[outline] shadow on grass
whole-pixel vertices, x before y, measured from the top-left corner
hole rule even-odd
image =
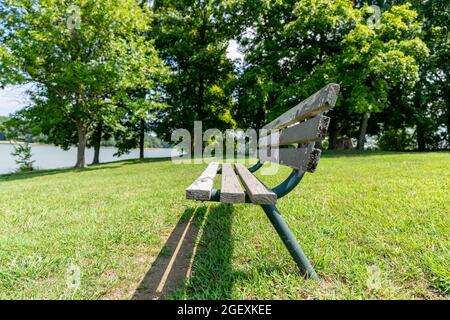
[[[193,299],[231,299],[234,282],[237,275],[233,270],[231,264],[234,247],[234,243],[232,235],[232,227],[234,206],[220,203],[211,205],[203,222],[202,233],[192,265],[192,273],[188,281],[183,284],[185,285],[176,291],[168,298]]]
[[[123,160],[107,162],[102,163],[102,164],[106,164],[123,163],[123,165],[132,165],[146,163],[166,162],[170,161],[173,159],[170,157],[163,157],[159,158],[151,158],[137,159]],[[96,165],[95,165],[93,166],[98,166]]]
[[[171,158],[149,158],[145,159],[140,159],[122,160],[107,162],[102,163],[94,165],[90,165],[84,168],[64,168],[50,169],[38,170],[27,172],[22,173],[18,172],[6,174],[0,174],[0,182],[5,181],[10,181],[27,179],[39,177],[59,174],[71,172],[80,173],[86,173],[95,171],[99,170],[112,169],[117,169],[129,165],[133,165],[145,163],[149,163],[164,162],[171,161]]]
[[[158,256],[146,274],[132,297],[133,300],[147,300],[167,298],[188,298],[230,299],[235,276],[231,268],[231,259],[233,251],[233,244],[231,232],[233,206],[229,205],[214,204],[210,206],[202,205],[196,209],[191,208],[186,210],[175,227]],[[202,224],[202,234],[196,246],[199,229]]]
[[[170,292],[183,283],[190,273],[191,265],[191,259],[193,255],[199,228],[193,221],[198,216],[203,217],[207,207],[204,206],[198,209],[190,208],[185,211],[179,220],[157,257],[132,296],[132,300],[153,300],[163,298]]]
[[[370,156],[391,155],[398,155],[410,153],[412,152],[388,151],[380,151],[376,150],[372,151],[367,150],[363,151],[359,150],[326,150],[322,153],[321,157],[329,158],[350,157],[365,157]]]

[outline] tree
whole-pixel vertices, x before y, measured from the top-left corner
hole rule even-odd
[[[393,6],[387,11],[383,12],[378,23],[368,24],[363,14],[353,30],[349,32],[342,43],[343,52],[327,62],[320,68],[324,71],[324,77],[340,78],[342,84],[343,102],[349,106],[351,111],[361,115],[358,136],[358,148],[363,150],[370,113],[382,111],[389,103],[388,97],[390,89],[396,85],[402,90],[412,88],[417,81],[419,69],[418,60],[425,58],[428,54],[428,49],[418,36],[420,26],[417,20],[417,13],[410,9],[410,5]],[[361,13],[374,14],[373,8],[363,7]]]
[[[164,60],[171,69],[170,75],[166,88],[167,108],[157,113],[154,125],[156,132],[164,139],[170,141],[171,133],[178,128],[184,128],[193,132],[193,124],[195,120],[203,121],[203,127],[222,129],[232,127],[236,124],[231,116],[230,111],[232,105],[231,90],[226,89],[234,78],[233,65],[226,55],[226,50],[232,27],[227,22],[227,2],[216,0],[155,0],[153,9],[157,16],[154,23],[155,45],[159,49]]]
[[[3,122],[0,126],[0,130],[4,131],[5,137],[6,139],[27,142],[46,142],[46,137],[41,134],[41,130],[39,127],[23,118],[20,112],[13,114]]]
[[[334,148],[338,136],[344,134],[358,137],[358,146],[362,148],[371,113],[380,112],[388,107],[390,90],[395,87],[404,93],[415,84],[418,78],[419,60],[425,58],[428,52],[426,47],[419,37],[420,27],[416,13],[408,5],[392,6],[381,14],[378,21],[375,10],[367,6],[356,5],[350,1],[305,0],[297,1],[244,1],[251,12],[247,25],[248,31],[240,38],[245,54],[244,74],[240,77],[240,87],[236,90],[238,98],[238,109],[236,119],[246,119],[238,113],[248,113],[248,109],[255,108],[253,114],[264,115],[267,122],[276,117],[329,82],[341,83],[341,96],[338,100],[338,105],[330,114],[333,118],[330,133],[329,147]]]
[[[244,29],[239,39],[245,55],[244,69],[240,79],[236,94],[238,98],[238,104],[235,118],[259,128],[266,122],[275,118],[319,89],[319,84],[310,82],[310,77],[328,56],[332,56],[340,52],[340,42],[353,26],[357,17],[357,13],[353,8],[352,2],[346,0],[330,1],[325,0],[311,1],[307,0],[295,1],[277,1],[261,0],[257,1],[243,1],[242,10],[247,18]],[[247,119],[256,114],[256,122]]]
[[[32,93],[35,104],[30,106],[22,113],[24,117],[41,124],[44,132],[54,144],[66,147],[76,141],[78,147],[76,168],[85,166],[85,151],[88,135],[96,121],[116,112],[117,103],[125,91],[131,88],[142,87],[151,90],[153,83],[151,76],[160,72],[163,66],[152,43],[147,37],[151,15],[148,9],[132,0],[73,1],[70,6],[62,1],[42,0],[38,2],[31,0],[7,0],[5,6],[0,7],[1,32],[0,37],[0,67],[2,83],[34,83],[38,89]]]
[[[144,90],[135,89],[129,91],[125,99],[122,100],[120,105],[124,114],[120,119],[120,124],[114,134],[118,151],[117,155],[119,155],[129,152],[132,148],[139,147],[140,160],[144,158],[144,151],[146,134],[152,129],[152,123],[155,117],[155,113],[164,109],[166,106],[164,99],[164,88],[160,87],[159,90],[154,90],[149,93]]]
[[[6,132],[5,134],[6,129],[4,125],[4,124],[9,118],[4,116],[0,116],[0,141],[5,140],[6,140]]]
[[[22,144],[16,144],[14,145],[14,149],[11,153],[12,157],[16,157],[15,163],[19,165],[19,171],[22,172],[34,171],[33,165],[35,161],[33,160],[32,159],[32,152],[30,144],[26,142]]]
[[[426,44],[430,51],[430,55],[425,59],[420,60],[419,80],[409,96],[412,97],[411,112],[414,116],[418,146],[418,150],[450,148],[450,67],[448,62],[450,59],[450,33],[449,29],[450,21],[450,9],[448,1],[443,0],[431,1],[420,1],[412,0],[411,3],[413,8],[417,11],[422,22],[422,26],[421,37]],[[446,145],[443,143],[446,139]]]
[[[419,78],[414,87],[404,88],[393,86],[389,91],[389,104],[382,113],[375,116],[374,122],[378,122],[381,136],[385,134],[392,136],[392,132],[398,130],[403,131],[407,128],[415,129],[413,136],[417,149],[421,151],[429,149],[442,149],[450,146],[449,139],[450,126],[449,95],[449,59],[450,33],[448,29],[450,22],[450,13],[448,1],[444,0],[431,1],[409,0],[398,0],[389,2],[381,1],[371,1],[371,3],[380,6],[384,12],[392,6],[408,3],[418,14],[417,20],[421,22],[420,38],[427,46],[430,53],[428,57],[416,59],[419,67]],[[404,148],[410,147],[405,143]]]

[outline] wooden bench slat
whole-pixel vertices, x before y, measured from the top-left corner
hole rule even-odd
[[[278,146],[290,144],[295,143],[299,143],[301,144],[321,140],[325,138],[330,120],[330,117],[320,116],[320,115],[306,121],[292,126],[280,131],[271,134],[271,135],[260,138],[259,143],[259,147],[262,148],[266,147],[269,145],[274,146]]]
[[[310,172],[314,172],[317,167],[318,162],[321,154],[321,150],[314,148],[313,144],[308,146],[299,148],[290,148],[278,149],[278,154],[272,150],[272,154],[268,156],[264,154],[266,152],[260,152],[260,161],[264,163],[269,161],[277,163],[291,167],[297,169],[304,171]]]
[[[225,203],[245,203],[245,192],[241,185],[237,176],[236,175],[232,164],[228,163],[224,163],[222,166],[222,177],[220,197],[220,202]]]
[[[256,204],[275,204],[277,198],[275,193],[270,190],[262,183],[243,165],[238,163],[235,166],[237,172],[242,182],[246,189],[248,195],[251,201]]]
[[[336,102],[340,87],[338,84],[329,84],[325,87],[283,114],[268,124],[263,127],[263,129],[278,129],[286,127],[292,124],[317,115],[334,107]]]
[[[186,190],[186,198],[188,199],[205,201],[210,200],[215,177],[216,177],[219,165],[218,163],[212,161],[208,166],[203,172]]]

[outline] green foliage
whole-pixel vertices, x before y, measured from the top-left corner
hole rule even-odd
[[[428,1],[420,1],[412,0],[411,3],[418,13],[422,24],[421,37],[428,47],[430,51],[429,57],[419,60],[420,64],[420,80],[415,87],[407,92],[405,100],[410,102],[410,107],[407,111],[406,117],[412,120],[417,129],[417,133],[418,137],[423,137],[419,141],[419,150],[432,149],[439,149],[450,148],[450,67],[448,62],[450,59],[450,9],[448,1],[444,0]],[[405,123],[398,123],[398,127],[405,126]]]
[[[80,142],[80,132],[89,146],[98,144],[99,137],[93,129],[102,127],[101,137],[107,141],[113,134],[121,153],[137,146],[143,133],[155,131],[167,142],[175,128],[192,129],[194,120],[202,120],[204,128],[224,129],[238,126],[259,128],[330,82],[337,82],[342,86],[337,108],[331,111],[330,148],[339,136],[362,137],[361,116],[370,114],[367,134],[379,135],[387,128],[414,128],[419,150],[448,148],[450,136],[449,38],[450,12],[447,1],[412,1],[286,0],[205,0],[153,0],[151,11],[143,4],[130,0],[78,0],[70,4],[80,9],[80,21],[66,2],[49,0],[33,1],[8,0],[0,9],[0,85],[29,82],[34,83],[33,104],[16,116],[33,123],[52,142],[65,148]],[[231,39],[239,41],[245,60],[233,63],[226,56],[227,47]],[[377,13],[372,4],[381,6],[381,15],[377,21]]]
[[[418,38],[419,32],[419,25],[417,21],[417,13],[407,5],[395,6],[382,13],[379,23],[373,26],[367,23],[368,15],[375,13],[372,8],[365,6],[358,11],[360,15],[356,22],[355,26],[344,38],[341,44],[342,52],[327,59],[323,65],[319,67],[316,77],[329,81],[336,81],[342,84],[342,98],[341,103],[347,106],[350,112],[363,113],[379,112],[388,106],[389,102],[388,97],[390,89],[397,85],[401,88],[412,88],[419,78],[419,68],[417,60],[427,57],[428,50],[425,44]]]
[[[352,69],[357,65],[361,71],[355,76],[361,80],[353,84],[349,100],[356,102],[352,105],[358,112],[378,112],[388,104],[388,90],[397,84],[410,89],[417,82],[419,66],[416,60],[428,57],[428,50],[425,44],[417,37],[419,33],[419,26],[416,20],[418,14],[407,5],[397,7],[395,6],[382,14],[379,28],[369,30],[364,24],[359,24],[349,35],[344,43],[348,44],[348,50],[344,50],[342,60],[343,66],[337,70]],[[360,36],[360,32],[371,34],[368,41],[364,41],[362,45],[355,40]],[[357,93],[363,90],[369,94],[364,104]],[[346,85],[351,86],[353,79],[348,79]],[[370,93],[366,91],[370,87]]]
[[[143,141],[145,146],[146,134],[153,129],[153,124],[156,112],[165,110],[167,105],[163,95],[164,88],[158,91],[152,91],[149,97],[149,93],[141,89],[128,90],[126,97],[123,97],[119,105],[123,114],[118,118],[118,122],[113,132],[114,138],[116,142],[115,146],[118,148],[118,155],[128,153],[132,148],[140,147]],[[163,80],[165,84],[167,75],[163,74],[164,77],[160,77],[159,81]],[[162,82],[157,85],[161,86]]]
[[[45,0],[37,2],[29,0],[25,1],[8,0],[6,6],[2,6],[0,13],[2,32],[0,36],[0,45],[13,55],[14,59],[2,55],[0,66],[1,73],[17,75],[2,78],[2,83],[35,83],[36,89],[31,94],[34,102],[22,112],[23,117],[39,125],[52,143],[66,147],[74,143],[85,144],[87,134],[95,121],[104,121],[113,126],[117,124],[116,116],[119,101],[126,96],[127,90],[139,88],[149,91],[156,90],[160,75],[164,69],[151,40],[146,36],[150,31],[151,12],[144,6],[140,6],[133,0],[74,1],[69,4],[62,1]]]
[[[154,125],[155,131],[169,142],[173,130],[179,128],[193,130],[193,121],[202,120],[204,128],[216,128],[223,129],[232,127],[236,124],[230,113],[232,103],[231,92],[228,88],[229,83],[233,80],[233,65],[226,55],[227,44],[232,35],[227,14],[229,2],[214,0],[205,1],[193,0],[176,0],[172,1],[160,0],[154,2],[155,19],[153,25],[153,33],[156,39],[155,44],[160,51],[164,60],[171,70],[170,76],[166,87],[168,108],[156,114]]]
[[[8,119],[8,117],[2,116],[0,116],[0,141],[2,140],[6,140],[6,133],[5,135],[6,128],[4,124]]]
[[[33,160],[32,159],[32,151],[31,147],[28,142],[26,142],[22,144],[16,144],[14,145],[14,149],[11,153],[12,156],[18,158],[14,161],[19,165],[19,170],[20,172],[24,172],[33,171],[33,165],[35,161]]]
[[[418,67],[418,77],[414,87],[404,86],[401,82],[389,88],[387,97],[388,101],[381,116],[373,117],[372,129],[374,134],[379,134],[382,127],[401,128],[411,127],[416,129],[417,144],[418,150],[449,148],[450,118],[450,98],[448,80],[450,74],[449,63],[450,33],[448,29],[450,22],[450,13],[448,1],[444,0],[430,1],[414,1],[395,1],[394,4],[398,5],[405,4],[418,13],[416,20],[419,24],[419,32],[420,42],[412,36],[404,38],[401,50],[409,55],[415,56],[415,60]],[[393,32],[395,34],[396,27],[406,31],[407,25],[389,15],[393,22],[387,29],[387,33]],[[384,11],[396,8],[391,2],[372,1],[381,6]],[[424,52],[422,42],[426,44],[429,52],[428,56],[416,53]],[[407,66],[400,61],[399,66],[407,71]],[[403,13],[404,20],[409,17]],[[395,9],[398,16],[399,10]]]
[[[345,0],[333,1],[271,1],[262,0],[254,2],[245,1],[244,9],[249,18],[246,26],[253,31],[242,34],[240,41],[245,53],[245,59],[244,70],[240,80],[242,88],[238,88],[238,95],[237,118],[242,119],[247,123],[252,124],[251,115],[257,115],[257,121],[252,123],[258,126],[276,117],[319,89],[322,84],[313,83],[308,79],[324,61],[328,57],[340,52],[340,44],[343,38],[352,28],[358,16],[358,11],[353,9],[351,2]]]
[[[145,138],[145,147],[148,148],[163,148],[166,146],[164,142],[162,141],[157,137],[153,135],[146,135]]]
[[[341,94],[338,100],[338,107],[330,113],[334,123],[330,131],[330,142],[336,141],[337,136],[349,135],[355,138],[362,114],[381,113],[385,116],[381,122],[389,122],[389,117],[397,108],[392,98],[401,96],[411,100],[412,90],[419,91],[416,87],[421,77],[422,64],[430,55],[430,50],[422,39],[422,28],[425,23],[411,4],[386,5],[382,9],[380,17],[376,20],[376,12],[373,8],[363,4],[356,6],[349,1],[306,0],[300,1],[261,1],[244,1],[242,7],[247,10],[248,18],[245,25],[252,30],[241,35],[240,42],[245,52],[244,69],[236,86],[237,105],[234,111],[234,118],[245,125],[259,126],[273,119],[329,82],[335,82],[341,84]],[[369,133],[378,135],[382,127],[370,120]],[[411,112],[411,103],[402,102],[408,108]],[[405,128],[408,124],[396,125]],[[437,130],[435,121],[432,126]],[[390,113],[382,113],[388,109]],[[415,123],[408,126],[414,127]]]
[[[416,141],[412,133],[407,130],[401,128],[399,129],[391,129],[383,131],[378,141],[378,145],[382,150],[393,151],[399,151],[416,150]]]
[[[20,111],[5,120],[0,126],[0,130],[3,130],[7,139],[12,140],[22,141],[29,142],[46,142],[46,138],[41,133],[41,129],[36,123],[32,123],[22,117]]]

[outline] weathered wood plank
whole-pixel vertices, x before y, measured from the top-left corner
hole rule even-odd
[[[290,144],[295,143],[301,143],[301,144],[324,139],[326,135],[330,119],[329,117],[321,116],[320,115],[306,121],[287,128],[283,130],[275,132],[268,136],[261,137],[259,141],[259,147],[262,148],[266,147],[269,145],[274,146],[278,146]]]
[[[289,110],[268,124],[263,127],[263,129],[280,129],[288,126],[292,124],[317,115],[334,107],[340,88],[338,84],[329,84],[293,108]]]
[[[246,189],[248,195],[251,201],[256,204],[276,204],[276,194],[270,190],[256,178],[253,174],[249,172],[247,168],[241,164],[236,164],[235,167],[238,174],[242,182]]]
[[[290,148],[278,149],[278,152],[275,152],[272,148],[272,154],[268,156],[264,154],[266,152],[261,152],[259,157],[261,162],[273,162],[288,166],[300,170],[310,172],[314,172],[317,167],[318,162],[321,154],[321,150],[314,148],[314,144],[310,144],[304,147],[298,148]]]
[[[237,176],[236,175],[232,164],[224,163],[222,166],[222,177],[220,197],[220,202],[225,203],[245,203],[245,192],[241,185]]]
[[[215,177],[216,177],[219,165],[218,163],[212,161],[208,166],[203,172],[186,190],[186,198],[188,199],[205,201],[210,200]]]

